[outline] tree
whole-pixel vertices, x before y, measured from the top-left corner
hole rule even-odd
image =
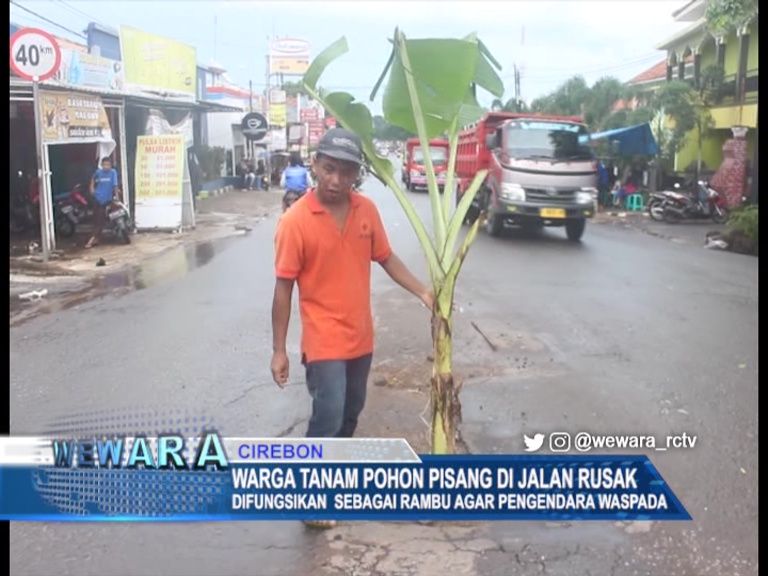
[[[590,96],[590,90],[582,76],[575,76],[565,82],[553,92],[547,96],[536,99],[530,104],[533,111],[550,114],[573,115],[582,115]]]
[[[664,84],[654,95],[654,109],[663,110],[665,114],[672,118],[674,124],[666,153],[672,156],[680,150],[687,136],[692,130],[696,129],[697,157],[697,177],[701,170],[701,161],[703,139],[707,130],[711,129],[713,122],[709,108],[713,103],[713,99],[719,92],[722,82],[718,82],[719,73],[717,69],[706,71],[703,76],[704,80],[698,90],[685,81],[676,80]]]
[[[588,126],[594,131],[604,129],[604,123],[608,117],[612,114],[613,107],[616,102],[624,98],[625,90],[621,82],[615,78],[611,77],[605,77],[598,80],[589,90],[587,99],[584,104],[585,114],[585,120]]]
[[[683,145],[686,136],[696,125],[695,110],[692,104],[692,89],[688,83],[680,80],[673,80],[662,85],[653,96],[653,107],[657,110],[664,110],[665,114],[673,121],[671,137],[667,144],[669,149],[664,152],[673,157]]]
[[[758,0],[708,0],[705,15],[708,29],[715,35],[724,35],[732,31],[737,30],[749,23],[752,18],[757,14],[758,8]]]
[[[308,95],[308,94],[301,82],[297,81],[295,82],[289,81],[283,83],[282,88],[286,93],[286,96],[291,96],[291,97],[299,95],[299,94]]]
[[[397,126],[390,124],[381,116],[378,115],[373,117],[374,138],[378,140],[391,141],[404,141],[414,136],[415,135]]]
[[[528,107],[523,100],[512,98],[514,99],[510,99],[503,105],[502,110],[506,112],[516,112],[523,113],[529,111]]]
[[[458,204],[454,206],[455,171],[459,128],[478,119],[486,112],[476,101],[476,88],[481,87],[500,99],[503,93],[503,84],[496,71],[500,66],[482,42],[473,34],[463,39],[408,39],[396,28],[392,42],[392,53],[371,95],[371,100],[387,78],[383,99],[384,120],[418,135],[422,148],[427,150],[429,139],[447,133],[450,146],[445,192],[440,198],[434,167],[429,155],[424,156],[432,218],[432,231],[430,235],[408,196],[401,186],[389,161],[378,155],[373,142],[374,126],[370,111],[350,94],[342,92],[329,93],[316,85],[327,65],[348,51],[345,38],[341,38],[316,57],[303,79],[305,89],[331,111],[344,127],[355,132],[362,140],[367,159],[376,176],[393,191],[414,230],[426,257],[435,294],[435,304],[432,312],[433,368],[431,383],[431,436],[433,453],[450,453],[454,451],[461,406],[458,397],[459,387],[453,378],[452,357],[452,310],[456,281],[470,246],[476,236],[480,220],[476,220],[456,249],[463,221],[486,175],[486,170],[477,173]]]
[[[618,79],[611,77],[603,77],[596,81],[590,88],[582,76],[575,76],[565,82],[550,94],[536,99],[531,103],[531,110],[542,113],[568,115],[583,115],[586,123],[593,131],[605,130],[616,126],[624,115],[614,116],[613,108],[616,102],[632,98],[632,91],[627,89]]]

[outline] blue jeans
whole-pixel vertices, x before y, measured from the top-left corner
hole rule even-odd
[[[307,386],[312,398],[312,413],[306,435],[307,438],[328,437],[352,437],[357,426],[358,417],[365,405],[367,382],[372,360],[372,353],[352,360],[328,360],[305,363]]]

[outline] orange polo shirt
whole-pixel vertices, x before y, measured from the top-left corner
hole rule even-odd
[[[280,219],[275,238],[275,265],[277,278],[297,280],[302,324],[302,352],[308,362],[323,360],[346,360],[373,353],[373,323],[370,303],[371,293],[370,289],[371,261],[384,262],[393,254],[377,208],[371,200],[358,193],[351,193],[350,207],[343,232],[338,228],[334,217],[321,205],[313,188],[295,203]]]

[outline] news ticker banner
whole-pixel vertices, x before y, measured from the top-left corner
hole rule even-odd
[[[178,435],[92,438],[0,437],[0,520],[47,521],[197,521],[338,519],[343,520],[540,520],[544,521],[609,520],[691,520],[690,515],[646,456],[510,455],[418,456],[404,439],[317,439],[223,438],[213,431],[192,439]]]

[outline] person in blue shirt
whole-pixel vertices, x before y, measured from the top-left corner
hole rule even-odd
[[[610,179],[608,171],[602,160],[599,160],[597,165],[598,181],[598,192],[599,204],[606,207],[609,203]]]
[[[89,191],[95,204],[94,209],[94,233],[86,245],[86,248],[90,248],[98,244],[102,230],[105,224],[106,212],[106,208],[113,200],[118,187],[118,175],[116,170],[112,166],[112,160],[108,157],[104,157],[101,162],[101,168],[96,171],[91,179]]]
[[[286,191],[283,202],[285,211],[297,199],[302,196],[311,185],[309,172],[303,163],[299,154],[295,153],[290,156],[289,165],[284,171],[281,178],[281,185]]]

